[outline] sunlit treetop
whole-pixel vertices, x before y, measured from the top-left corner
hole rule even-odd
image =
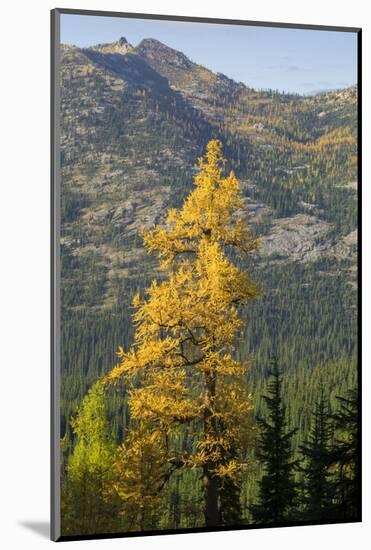
[[[228,176],[222,177],[226,162],[222,154],[222,146],[220,140],[213,140],[208,143],[205,157],[198,160],[199,172],[194,178],[196,188],[185,201],[181,209],[172,209],[168,211],[165,227],[157,227],[144,234],[144,241],[149,251],[157,253],[161,261],[161,267],[167,267],[178,255],[186,253],[195,253],[205,240],[208,244],[217,243],[222,246],[233,246],[239,251],[248,253],[258,248],[258,241],[253,239],[248,226],[234,215],[243,205],[239,183],[232,170]]]

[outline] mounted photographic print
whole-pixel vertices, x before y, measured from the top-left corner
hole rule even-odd
[[[358,239],[360,195],[360,29],[57,9],[52,11],[52,539],[63,540],[361,521],[359,283]]]

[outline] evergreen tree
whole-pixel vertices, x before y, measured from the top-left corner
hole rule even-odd
[[[264,472],[259,484],[259,503],[251,507],[254,520],[259,523],[280,523],[290,520],[297,495],[297,489],[294,477],[294,472],[297,462],[292,460],[291,440],[296,430],[287,431],[287,425],[285,417],[285,408],[282,398],[282,377],[276,357],[272,362],[272,367],[269,373],[271,379],[268,384],[268,395],[262,395],[267,408],[267,418],[258,417],[257,422],[259,430],[258,438],[257,457],[262,463]]]
[[[239,525],[243,523],[243,518],[241,500],[241,485],[240,480],[237,480],[229,478],[224,478],[221,483],[219,491],[220,495],[220,505],[221,525]]]
[[[298,469],[303,473],[303,489],[301,498],[301,502],[303,506],[303,517],[307,520],[325,520],[333,516],[333,511],[332,501],[333,497],[333,486],[331,478],[329,451],[333,433],[333,428],[329,414],[328,406],[326,403],[322,390],[320,397],[316,404],[313,414],[312,424],[306,442],[300,448],[302,458],[302,462]]]
[[[360,494],[359,477],[359,441],[358,434],[359,428],[358,419],[358,393],[357,389],[353,389],[348,392],[347,397],[336,397],[340,405],[339,410],[332,415],[335,424],[336,436],[330,454],[331,465],[334,476],[334,491],[335,513],[337,518],[348,519],[355,519],[358,514],[358,502]]]

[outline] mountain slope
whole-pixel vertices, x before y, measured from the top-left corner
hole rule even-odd
[[[298,237],[308,219],[297,214],[324,218],[322,225],[329,229],[334,220],[339,226],[337,232],[342,239],[355,230],[354,191],[345,185],[355,177],[355,89],[309,98],[303,98],[256,92],[191,62],[184,55],[152,39],[145,39],[135,49],[122,37],[117,43],[101,45],[86,49],[62,47],[62,160],[67,210],[63,226],[64,244],[73,247],[73,230],[77,215],[80,231],[86,229],[84,241],[95,246],[100,242],[109,247],[109,238],[103,235],[109,224],[111,234],[128,237],[139,231],[140,225],[158,222],[165,207],[178,203],[190,188],[194,164],[208,139],[220,136],[233,166],[242,181],[246,195],[246,211],[258,208],[270,225],[277,216],[294,216],[291,231],[297,230]],[[350,217],[335,221],[336,212],[328,211],[328,201],[334,202],[334,196]],[[312,138],[300,141],[297,133],[311,130]],[[273,222],[272,238],[279,233],[275,228],[278,222]],[[196,109],[197,101],[204,103],[202,108]],[[352,125],[340,126],[350,118]],[[157,201],[151,200],[151,193],[156,193]],[[79,205],[87,207],[79,215]],[[238,125],[232,126],[232,119],[240,121]],[[330,244],[324,248],[329,253]]]
[[[61,106],[62,218],[61,223],[63,339],[62,354],[66,402],[82,396],[87,386],[114,363],[118,344],[130,344],[132,334],[130,301],[134,292],[158,275],[155,259],[145,253],[140,235],[141,227],[161,223],[167,208],[179,205],[192,188],[196,162],[210,137],[222,139],[225,155],[241,182],[245,204],[239,214],[247,219],[262,242],[259,254],[248,266],[265,293],[246,317],[249,321],[240,348],[241,355],[255,354],[257,371],[262,370],[273,350],[283,357],[287,368],[353,354],[356,344],[356,321],[357,197],[356,190],[357,168],[357,87],[308,97],[280,94],[275,91],[258,91],[198,65],[182,54],[153,39],[145,39],[135,48],[123,38],[112,44],[102,44],[84,49],[68,46],[61,47]]]

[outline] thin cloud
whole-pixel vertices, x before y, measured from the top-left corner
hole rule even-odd
[[[269,70],[285,72],[309,72],[313,70],[314,69],[303,67],[301,67],[297,65],[292,64],[290,65],[276,64],[278,65],[269,65],[262,67],[266,70]]]

